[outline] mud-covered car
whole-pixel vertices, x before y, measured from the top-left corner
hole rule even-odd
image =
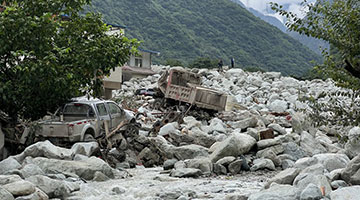
[[[135,120],[134,116],[130,112],[123,109],[116,103],[113,101],[94,99],[93,100],[81,99],[64,105],[63,107],[59,109],[57,113],[50,119],[39,122],[40,127],[35,136],[41,140],[48,139],[54,143],[88,141],[92,141],[100,137],[105,134],[105,121],[106,121],[109,132],[115,129],[119,129],[119,131],[127,132],[127,134],[137,134],[139,130],[139,125]]]

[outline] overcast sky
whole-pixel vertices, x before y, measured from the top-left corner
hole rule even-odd
[[[305,9],[300,5],[303,0],[239,0],[246,6],[252,8],[266,15],[268,15],[276,17],[280,20],[283,21],[284,19],[280,16],[276,14],[272,14],[271,11],[271,9],[269,5],[269,2],[272,2],[277,3],[281,5],[289,4],[289,9],[287,10],[297,14],[299,16],[304,16]],[[310,0],[307,2],[313,2],[316,0]]]

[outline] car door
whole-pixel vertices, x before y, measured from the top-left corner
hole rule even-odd
[[[123,122],[123,117],[124,113],[122,109],[119,106],[112,102],[108,102],[106,103],[109,109],[109,112],[111,120],[111,129],[113,129],[117,127],[121,122],[122,120]]]
[[[100,122],[99,124],[98,122],[98,127],[95,127],[99,130],[101,129],[101,126],[103,126],[103,122],[106,120],[109,121],[109,129],[111,129],[111,120],[109,112],[105,105],[105,103],[98,103],[97,102],[96,107],[98,114]],[[102,127],[103,128],[105,127]]]

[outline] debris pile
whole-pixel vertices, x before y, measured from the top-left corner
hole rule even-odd
[[[360,127],[344,127],[335,130],[331,127],[313,127],[305,112],[311,109],[306,102],[301,101],[302,97],[315,97],[324,102],[329,100],[320,96],[323,92],[347,90],[336,87],[333,81],[301,81],[288,77],[283,77],[277,72],[251,73],[238,69],[231,69],[222,73],[207,69],[192,69],[193,72],[201,75],[203,85],[234,96],[239,105],[234,105],[231,111],[221,112],[212,117],[188,111],[185,115],[181,104],[173,104],[169,110],[158,104],[155,96],[134,95],[136,89],[157,87],[158,74],[142,79],[132,79],[124,84],[122,89],[116,93],[116,101],[122,104],[124,108],[134,111],[137,120],[142,126],[139,134],[124,135],[117,145],[104,153],[93,143],[75,144],[71,150],[54,147],[48,142],[38,143],[27,148],[23,153],[0,162],[0,174],[7,177],[8,182],[0,184],[0,191],[9,191],[13,196],[36,195],[39,189],[51,198],[61,198],[67,195],[76,195],[76,190],[80,190],[77,183],[87,180],[97,181],[117,177],[127,177],[123,168],[132,168],[141,165],[148,167],[162,166],[164,171],[172,178],[205,177],[213,177],[217,175],[227,175],[231,176],[258,171],[281,171],[264,185],[264,189],[255,193],[237,194],[235,189],[233,196],[239,195],[243,198],[251,200],[270,198],[275,199],[346,199],[344,195],[359,195],[360,186],[351,186],[360,184],[360,147],[357,141],[360,131]],[[42,187],[40,179],[63,182],[65,194]],[[31,192],[23,193],[8,190],[14,181],[24,181],[31,188]],[[350,139],[344,144],[339,142],[337,134],[346,134]],[[173,191],[169,191],[162,199],[177,199],[171,197]],[[102,160],[91,155],[102,156],[107,163]],[[158,67],[159,71],[168,69],[168,67]],[[348,103],[345,96],[343,103]],[[35,169],[29,171],[30,166]]]

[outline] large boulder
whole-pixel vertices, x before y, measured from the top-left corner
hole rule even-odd
[[[349,187],[343,187],[331,192],[330,194],[330,198],[333,200],[352,200],[359,199],[360,190],[360,186],[353,186]]]
[[[0,164],[0,174],[4,174],[6,172],[11,170],[18,169],[21,167],[20,163],[15,159],[13,157],[10,157],[6,158],[7,159],[1,161]]]
[[[349,131],[348,135],[348,139],[349,138],[345,146],[345,149],[346,153],[351,159],[360,154],[360,141],[359,143],[360,137],[360,127],[354,127]]]
[[[14,198],[12,194],[8,191],[7,190],[0,186],[0,199],[7,200],[14,200]]]
[[[81,142],[74,144],[71,149],[72,151],[72,155],[80,154],[83,155],[90,157],[93,153],[99,150],[99,146],[97,142]]]
[[[314,184],[310,183],[311,184],[307,185],[305,189],[301,192],[300,196],[300,200],[311,200],[322,199],[323,196],[319,187]]]
[[[21,181],[22,179],[19,175],[13,174],[11,175],[0,175],[0,185],[6,185],[6,184],[18,181]]]
[[[172,147],[169,151],[173,156],[179,160],[192,159],[198,157],[204,157],[208,156],[208,149],[204,147],[199,145],[192,144],[190,145],[186,145],[178,147]]]
[[[35,192],[35,186],[31,183],[27,181],[21,180],[22,181],[18,181],[7,184],[2,186],[5,190],[9,191],[13,196],[23,196],[31,194]]]
[[[37,188],[35,188],[35,192],[31,194],[24,196],[17,197],[16,200],[48,200],[49,198],[41,189]]]
[[[170,174],[170,176],[175,177],[185,178],[186,177],[197,177],[202,175],[202,171],[200,169],[190,168],[180,168],[176,169],[173,169]]]
[[[354,158],[350,161],[346,167],[342,172],[341,175],[341,179],[345,180],[348,184],[349,183],[356,185],[360,185],[360,154]]]
[[[67,160],[71,160],[72,156],[72,150],[64,148],[59,147],[52,144],[52,143],[48,141],[44,141],[42,142],[38,142],[28,147],[20,154],[14,157],[20,162],[22,162],[27,156],[36,157],[43,157],[56,159]]]
[[[256,140],[252,137],[246,134],[236,133],[234,134],[223,141],[221,142],[210,156],[210,160],[211,159],[213,163],[224,157],[228,156],[232,156],[236,157],[239,155],[247,153],[256,143]]]
[[[281,100],[274,100],[274,101],[270,103],[268,107],[269,107],[270,111],[277,112],[282,113],[280,112],[285,112],[288,108],[288,102]]]
[[[114,176],[112,169],[107,163],[102,160],[98,158],[94,157],[81,161],[72,161],[52,159],[44,158],[40,157],[33,159],[34,164],[38,165],[44,172],[50,174],[65,173],[72,173],[78,175],[78,176],[87,180],[92,180],[96,171],[99,171],[111,178],[115,177]]]
[[[231,128],[241,129],[243,130],[248,128],[252,128],[257,126],[258,121],[256,117],[252,117],[245,119],[234,122],[229,122],[229,124],[233,127]]]
[[[282,146],[284,147],[284,151],[283,153],[291,156],[292,160],[295,161],[306,156],[307,154],[300,146],[293,142],[286,142],[288,143],[283,143]]]
[[[54,198],[64,198],[68,196],[70,192],[66,187],[66,186],[64,183],[64,181],[56,180],[49,178],[45,176],[40,175],[36,175],[28,178],[25,180],[32,183],[37,187],[39,188],[49,196],[47,197]]]
[[[185,162],[187,167],[190,168],[200,169],[204,175],[210,175],[212,171],[213,167],[213,165],[209,158],[197,158],[193,159],[187,160]]]
[[[323,154],[319,154],[312,156],[317,159],[318,163],[320,163],[330,172],[336,169],[338,169],[345,168],[350,161],[350,159],[344,154],[325,153]]]
[[[265,149],[265,148],[276,145],[281,144],[280,141],[281,140],[275,139],[263,139],[265,140],[261,140],[257,142],[257,146],[259,150]]]
[[[284,185],[273,183],[268,189],[253,193],[249,196],[248,200],[288,200],[299,199],[300,195],[300,191],[295,187],[290,185]]]
[[[287,184],[292,185],[293,182],[295,178],[300,172],[302,170],[295,168],[288,168],[280,172],[272,178],[266,183],[265,188],[269,188],[270,184],[274,182],[278,184]]]
[[[301,140],[300,145],[305,152],[309,155],[313,155],[322,153],[326,153],[327,152],[326,148],[321,145],[319,141],[318,141],[309,133],[305,131],[304,130],[301,134]]]
[[[41,168],[34,164],[28,163],[30,164],[27,164],[20,170],[24,178],[25,178],[36,175],[45,175],[45,174],[41,169]]]
[[[298,180],[294,180],[294,186],[301,189],[301,190],[305,189],[310,183],[316,184],[315,185],[320,188],[323,187],[325,192],[325,195],[329,195],[332,190],[331,186],[329,181],[325,175],[315,175],[311,173],[306,173],[308,174],[301,174],[302,178],[300,180],[297,176],[296,179]]]
[[[251,171],[255,171],[263,169],[274,170],[276,169],[274,163],[269,159],[260,158],[253,161],[254,165],[250,168]]]

